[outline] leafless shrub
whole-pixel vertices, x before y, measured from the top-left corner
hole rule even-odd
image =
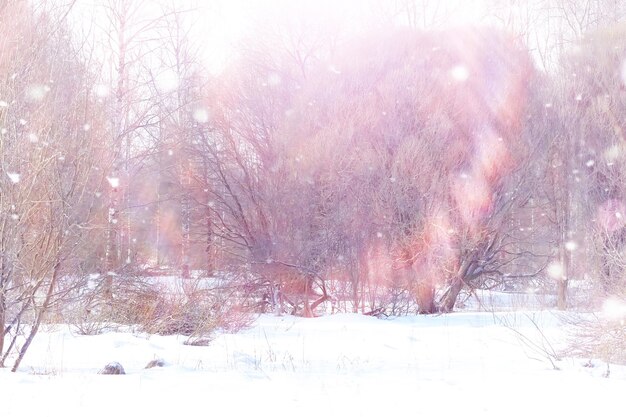
[[[529,321],[531,325],[529,330],[522,330],[515,319],[508,316],[494,316],[495,319],[502,325],[513,332],[528,356],[529,358],[541,361],[547,361],[555,371],[560,369],[557,364],[562,358],[561,354],[557,351],[552,342],[545,333],[534,315],[524,314],[523,317]]]
[[[604,361],[608,364],[612,363],[622,365],[626,364],[626,324],[623,319],[612,320],[597,314],[576,314],[565,321],[570,328],[569,335],[569,346],[566,351],[568,355],[581,357],[591,359],[600,359]]]

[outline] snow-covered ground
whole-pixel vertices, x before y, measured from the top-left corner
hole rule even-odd
[[[624,409],[623,394],[626,390],[626,368],[611,366],[610,378],[603,377],[605,366],[585,367],[586,359],[567,358],[557,363],[560,370],[555,370],[540,349],[528,348],[518,333],[542,343],[529,317],[542,326],[546,336],[558,350],[563,341],[563,329],[554,313],[546,311],[534,313],[457,313],[439,316],[416,316],[381,320],[371,317],[348,314],[309,319],[290,317],[261,316],[252,327],[237,334],[217,335],[209,347],[184,346],[182,337],[168,337],[115,332],[94,336],[76,336],[63,327],[45,329],[36,340],[18,373],[0,370],[1,417],[60,416],[149,415],[362,416],[408,415],[413,416],[504,416],[621,415]],[[97,375],[98,370],[111,361],[120,361],[128,374],[119,376]],[[162,358],[167,364],[162,368],[143,369],[154,358]],[[518,331],[502,326],[504,320]]]

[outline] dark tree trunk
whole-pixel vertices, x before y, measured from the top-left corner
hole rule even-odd
[[[453,311],[457,299],[460,292],[463,287],[464,283],[463,279],[460,277],[456,277],[442,298],[440,307],[440,311],[446,313]]]

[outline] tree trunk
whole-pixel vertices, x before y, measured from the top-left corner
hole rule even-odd
[[[562,311],[567,309],[567,293],[568,283],[567,279],[563,279],[558,281],[557,296],[557,309]]]
[[[435,295],[435,289],[431,279],[428,279],[423,282],[418,283],[417,290],[418,314],[432,314],[436,312]]]
[[[445,313],[452,312],[454,308],[457,299],[460,292],[463,287],[464,283],[463,279],[460,277],[456,277],[442,298],[440,307],[440,311]]]
[[[7,332],[6,327],[6,290],[8,279],[8,274],[5,255],[4,252],[0,257],[0,367],[4,367],[3,353],[4,351],[4,340]]]
[[[35,322],[24,344],[21,348],[18,357],[12,367],[11,372],[16,372],[33,340],[37,333],[41,323],[46,313],[50,306],[50,304],[59,275],[61,264],[60,260],[56,262],[52,273],[52,277],[47,290],[46,296],[40,310],[37,312]]]
[[[4,291],[4,287],[0,286],[0,368],[4,366],[4,364],[2,360],[4,347],[4,342],[6,330],[5,326],[6,324],[6,299]]]

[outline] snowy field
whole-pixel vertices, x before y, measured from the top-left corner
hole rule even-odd
[[[182,337],[166,337],[114,332],[93,336],[77,336],[65,328],[47,328],[36,340],[19,372],[13,375],[6,369],[0,370],[0,390],[3,401],[1,416],[141,416],[199,415],[338,416],[377,416],[396,415],[419,416],[501,416],[622,415],[626,389],[626,368],[611,366],[610,378],[603,378],[606,367],[596,361],[594,368],[583,366],[588,359],[566,358],[556,363],[560,370],[555,370],[539,349],[529,348],[524,342],[528,338],[541,344],[542,340],[529,317],[542,326],[545,335],[558,349],[564,341],[563,327],[554,313],[455,313],[450,315],[409,317],[382,320],[370,317],[348,314],[309,319],[290,317],[261,316],[252,327],[237,334],[217,335],[209,347],[184,346]],[[125,368],[127,375],[98,375],[98,370],[111,361],[119,361]],[[147,362],[160,357],[166,362],[166,367],[145,369]],[[516,330],[503,326],[503,320]]]

